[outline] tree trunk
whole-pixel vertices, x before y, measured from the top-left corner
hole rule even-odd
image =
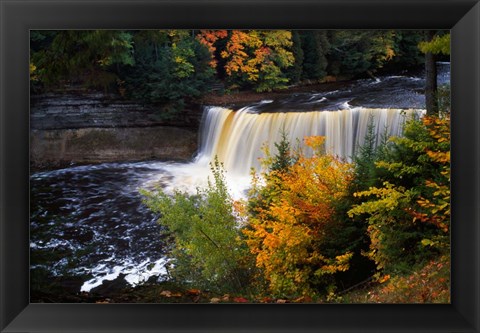
[[[437,71],[436,66],[435,55],[428,51],[425,55],[425,61],[426,83],[425,87],[426,107],[427,115],[438,115],[437,85]],[[435,35],[435,31],[427,31],[427,41],[431,41]]]

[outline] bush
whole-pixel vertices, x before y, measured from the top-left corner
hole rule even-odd
[[[376,282],[370,283],[369,288],[353,291],[345,295],[342,300],[343,302],[356,303],[441,303],[450,303],[450,272],[451,268],[449,256],[442,256],[430,261],[422,267],[405,276],[396,276],[384,275]]]
[[[171,253],[173,267],[172,275],[175,280],[182,283],[187,282],[197,288],[212,290],[218,292],[240,292],[245,291],[250,277],[249,262],[249,252],[242,241],[236,214],[233,209],[233,202],[228,193],[221,164],[216,159],[212,166],[213,182],[209,180],[207,188],[198,189],[195,195],[177,192],[170,196],[161,191],[153,192],[141,191],[146,198],[145,203],[151,210],[161,215],[158,222],[166,227],[164,234],[173,239],[173,247]]]

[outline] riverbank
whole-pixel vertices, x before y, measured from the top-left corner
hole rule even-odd
[[[33,95],[31,99],[30,163],[32,172],[62,168],[77,165],[117,162],[129,162],[149,160],[162,160],[189,161],[198,150],[198,131],[205,106],[222,106],[236,109],[245,105],[266,100],[280,99],[298,93],[329,91],[344,86],[346,82],[325,83],[295,86],[283,90],[259,93],[251,91],[230,92],[223,94],[211,93],[191,102],[181,111],[173,115],[153,105],[144,105],[137,101],[124,100],[120,96],[78,89],[71,89],[61,92],[37,95]]]
[[[32,95],[30,113],[30,166],[32,172],[62,168],[77,165],[117,162],[128,162],[150,160],[164,160],[185,161],[190,160],[197,150],[198,132],[202,111],[200,105],[191,105],[174,116],[154,105],[145,105],[137,101],[126,100],[118,95],[73,88],[46,94]]]
[[[79,279],[76,284],[74,279],[67,280],[60,278],[53,279],[50,287],[42,290],[32,290],[31,297],[31,303],[181,303],[185,304],[198,303],[269,303],[273,304],[294,303],[345,303],[349,304],[386,303],[408,304],[417,303],[439,303],[448,304],[450,300],[450,258],[442,256],[412,271],[411,275],[399,276],[383,276],[379,278],[370,278],[358,284],[327,298],[314,298],[307,296],[292,298],[281,298],[240,294],[219,294],[204,290],[189,289],[168,281],[160,282],[151,281],[137,286],[127,286],[124,280],[120,277],[115,280],[106,282],[101,286],[88,293],[75,291],[75,285],[82,284]]]
[[[325,92],[335,90],[346,86],[353,81],[332,81],[334,82],[312,83],[305,83],[301,85],[291,86],[285,89],[268,92],[240,91],[228,92],[223,94],[213,93],[208,94],[199,99],[198,103],[202,105],[211,105],[237,108],[251,103],[255,103],[264,100],[271,100],[284,98],[297,93],[314,93]]]

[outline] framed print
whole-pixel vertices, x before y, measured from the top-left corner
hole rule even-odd
[[[480,6],[477,1],[294,1],[88,1],[0,1],[1,29],[1,119],[0,220],[1,233],[0,328],[2,332],[79,331],[216,331],[220,332],[269,331],[448,331],[479,332],[479,171]]]

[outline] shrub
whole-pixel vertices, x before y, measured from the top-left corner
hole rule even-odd
[[[198,189],[195,195],[176,192],[171,197],[160,190],[156,193],[144,191],[146,205],[153,211],[161,215],[158,222],[166,228],[164,233],[173,239],[173,247],[171,253],[173,268],[172,274],[175,280],[182,282],[188,281],[194,287],[222,292],[244,291],[249,279],[248,250],[242,241],[236,214],[233,209],[233,201],[228,193],[221,164],[216,160],[212,165],[213,181],[209,180],[207,188]]]

